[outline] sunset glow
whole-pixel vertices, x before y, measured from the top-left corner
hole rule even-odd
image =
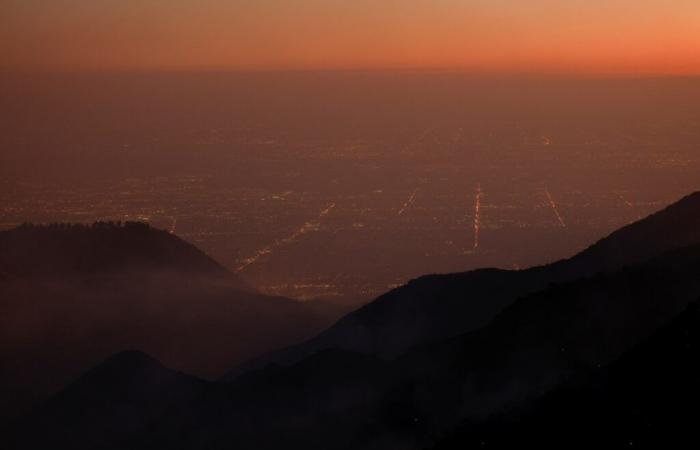
[[[336,0],[260,0],[256,1],[190,0],[95,1],[87,0],[5,0],[0,6],[0,48],[5,68],[154,70],[361,69],[417,68],[462,70],[478,72],[549,72],[647,74],[700,74],[700,3],[693,0],[590,0],[538,0],[532,1],[508,0],[358,0],[351,2]]]

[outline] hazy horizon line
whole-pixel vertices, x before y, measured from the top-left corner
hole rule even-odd
[[[277,68],[271,67],[250,68],[234,67],[178,67],[148,68],[130,67],[126,68],[102,67],[65,68],[61,67],[20,67],[0,65],[0,74],[9,75],[145,75],[172,74],[199,74],[203,75],[228,74],[236,75],[273,74],[415,74],[438,75],[455,75],[478,78],[541,78],[564,79],[689,79],[700,78],[700,72],[664,72],[652,71],[646,72],[612,71],[543,70],[483,70],[459,67],[423,67],[419,66],[391,67],[284,67]]]

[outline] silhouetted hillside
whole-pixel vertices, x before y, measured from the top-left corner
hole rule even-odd
[[[554,390],[531,404],[525,404],[483,422],[466,424],[458,431],[443,440],[435,449],[501,448],[506,449],[535,445],[539,448],[561,449],[622,448],[697,448],[700,443],[696,430],[700,400],[700,389],[697,381],[700,376],[700,314],[697,301],[650,338],[626,353],[617,362],[593,372],[585,379]]]
[[[663,210],[617,231],[574,257],[545,266],[519,271],[484,269],[456,274],[425,276],[387,293],[343,318],[334,326],[306,342],[256,358],[238,367],[227,375],[228,380],[249,369],[262,367],[271,362],[290,363],[321,349],[336,347],[391,358],[418,344],[458,335],[484,326],[502,310],[518,298],[545,288],[552,282],[564,282],[602,272],[613,271],[629,265],[642,262],[662,252],[700,242],[700,193],[694,193]]]
[[[91,225],[73,224],[34,225],[28,224],[0,233],[0,279],[10,279],[39,276],[44,277],[61,278],[126,270],[169,270],[186,272],[188,276],[199,274],[210,276],[222,276],[231,286],[241,290],[254,291],[245,282],[229,272],[194,246],[165,231],[152,228],[147,224],[136,222],[117,223],[99,222]]]
[[[326,361],[309,358],[287,368],[277,366],[244,375],[232,383],[226,396],[216,396],[199,405],[195,414],[206,419],[194,422],[166,421],[163,430],[188,428],[195,443],[204,436],[211,438],[210,446],[190,448],[224,448],[236,444],[241,448],[277,448],[281,443],[268,436],[284,436],[285,448],[421,448],[430,445],[465,418],[481,419],[519,402],[541,395],[564,381],[608,364],[663,325],[700,294],[700,245],[668,252],[644,264],[593,277],[555,285],[523,298],[500,314],[484,329],[416,348],[390,362],[376,360],[353,379],[355,391],[338,379],[335,388],[355,401],[340,407],[327,388],[315,390],[314,373],[327,373]],[[289,378],[297,379],[295,387],[288,387],[289,396],[265,396],[284,388]],[[312,365],[316,366],[301,381],[293,375],[300,365]],[[314,415],[310,417],[304,413],[307,398],[314,398]],[[157,443],[162,448],[170,448],[175,443],[166,439]],[[319,429],[328,440],[309,441],[309,436],[319,439]],[[244,427],[237,425],[242,417],[250,418]],[[294,428],[287,429],[281,424],[293,420]],[[331,367],[338,367],[340,362],[335,360]],[[261,416],[250,411],[265,411]]]
[[[528,273],[552,275],[543,288],[521,294],[484,326],[458,335],[415,345],[391,360],[338,348],[315,351],[291,364],[271,364],[260,370],[250,370],[229,382],[206,383],[203,393],[188,401],[171,404],[146,428],[114,427],[103,440],[90,442],[98,448],[124,442],[115,448],[142,449],[339,449],[418,449],[432,446],[448,435],[457,444],[480,436],[493,437],[513,426],[513,436],[533,439],[557,423],[573,434],[586,432],[589,423],[598,428],[590,436],[602,436],[618,414],[631,414],[628,430],[638,430],[647,416],[634,416],[636,408],[654,407],[649,416],[665,428],[663,409],[673,407],[666,390],[675,375],[662,369],[688,370],[688,378],[682,378],[678,386],[687,386],[696,373],[688,369],[692,359],[654,344],[660,336],[673,350],[688,327],[651,337],[700,296],[700,244],[682,245],[693,238],[700,215],[690,217],[700,201],[696,194],[658,215],[632,226],[612,235],[611,240],[635,230],[635,239],[654,238],[644,228],[659,232],[661,228],[678,237],[678,247],[664,235],[664,251],[653,256],[636,252],[625,267],[612,270],[610,260],[619,262],[626,245],[596,244],[616,250],[600,251],[604,271],[595,270],[588,259],[578,264],[576,258],[544,268],[512,273],[527,277]],[[440,279],[479,279],[504,293],[512,288],[498,281],[498,272],[485,270]],[[67,390],[60,397],[63,405],[81,405],[80,397]],[[69,416],[70,409],[57,408],[40,420]],[[76,429],[90,426],[89,420],[78,418],[70,425]],[[29,416],[20,431],[27,434],[37,419]],[[111,422],[108,409],[92,420]],[[571,281],[566,279],[573,270],[588,273]],[[677,324],[693,316],[686,312],[669,330],[679,329]],[[667,376],[661,384],[654,384],[649,377]],[[534,421],[524,428],[517,425],[520,418]],[[468,423],[461,433],[451,434],[456,426]],[[376,327],[391,316],[377,315]],[[572,388],[543,397],[564,385]],[[627,380],[646,370],[639,382]],[[609,406],[597,419],[588,417]],[[378,311],[376,304],[362,311]],[[640,242],[658,250],[658,244]],[[629,400],[643,392],[646,398]],[[87,406],[94,399],[90,396],[84,400]],[[415,298],[431,293],[428,288]],[[562,415],[549,423],[549,416]],[[513,441],[503,441],[506,449]]]
[[[193,401],[173,407],[144,432],[128,432],[111,439],[130,443],[123,448],[247,449],[304,448],[344,449],[400,449],[428,447],[464,420],[481,421],[493,414],[538,397],[568,380],[574,380],[608,365],[655,332],[700,295],[700,245],[671,251],[646,263],[614,272],[553,286],[519,300],[481,330],[416,348],[392,361],[336,349],[322,351],[289,366],[272,366],[242,375],[233,382],[208,384],[204,393]]]
[[[567,283],[553,285],[544,290],[522,298],[499,314],[487,327],[456,338],[419,347],[397,359],[403,371],[412,371],[419,388],[415,401],[427,417],[442,417],[435,432],[445,432],[450,426],[449,416],[483,418],[511,404],[545,392],[562,381],[586,371],[609,364],[683,310],[689,302],[700,296],[700,245],[668,252],[644,264]]]
[[[155,420],[177,405],[184,405],[203,394],[207,386],[207,382],[168,369],[156,360],[145,354],[137,351],[126,351],[112,356],[86,373],[20,424],[18,428],[25,431],[14,436],[12,445],[28,448],[82,448],[86,449],[101,448],[122,448],[129,445],[128,440],[122,440],[121,437],[145,433]]]
[[[0,349],[0,416],[20,412],[30,404],[65,385],[86,367],[123,348],[140,348],[156,356],[172,367],[202,376],[217,377],[235,361],[284,345],[302,340],[327,325],[341,314],[341,310],[285,298],[260,295],[195,247],[166,232],[136,222],[123,225],[98,223],[92,226],[58,224],[50,226],[24,226],[0,233],[0,328],[2,332]]]

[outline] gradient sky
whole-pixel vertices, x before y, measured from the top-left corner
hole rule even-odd
[[[700,1],[696,0],[0,0],[0,52],[3,66],[13,68],[84,69],[249,69],[436,68],[505,72],[553,71],[593,73],[700,74]]]

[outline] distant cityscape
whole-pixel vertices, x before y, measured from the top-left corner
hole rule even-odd
[[[625,189],[624,185],[612,190],[589,184],[578,186],[572,181],[557,179],[545,184],[541,179],[498,179],[499,168],[488,169],[481,177],[470,174],[468,168],[419,166],[402,174],[366,160],[347,158],[355,166],[354,173],[365,181],[359,186],[344,180],[329,180],[330,192],[302,190],[290,182],[281,182],[278,189],[233,186],[227,187],[211,175],[125,179],[79,187],[3,181],[1,228],[10,228],[22,222],[89,222],[99,220],[137,220],[166,229],[206,250],[225,266],[252,282],[263,292],[306,299],[324,297],[370,298],[423,273],[460,271],[487,265],[515,269],[551,261],[576,252],[613,229],[656,211],[696,187],[689,179],[684,186],[682,176],[687,170],[700,170],[698,161],[657,161],[670,175],[678,172],[677,185],[652,187],[647,191]]]
[[[555,99],[526,111],[480,110],[490,99],[474,104],[466,102],[467,95],[448,97],[450,86],[431,95],[450,99],[437,101],[426,92],[415,112],[408,103],[407,89],[378,100],[385,109],[382,123],[374,123],[366,112],[376,106],[368,95],[322,98],[297,110],[280,100],[232,102],[243,94],[231,94],[228,117],[218,109],[217,90],[200,94],[190,93],[181,102],[132,120],[126,108],[117,121],[84,111],[70,111],[76,120],[49,122],[37,131],[19,120],[3,126],[3,146],[44,152],[39,167],[53,175],[44,177],[34,166],[31,172],[0,170],[0,227],[6,229],[24,222],[90,222],[98,220],[139,220],[170,231],[200,247],[263,292],[304,299],[333,298],[362,302],[422,274],[462,271],[479,267],[524,268],[571,255],[617,228],[652,213],[700,187],[699,127],[693,114],[672,108],[674,100],[660,106],[658,116],[638,116],[633,102],[608,113],[604,97],[595,101],[587,114],[583,99],[573,114]],[[132,92],[126,103],[136,109],[155,100]],[[288,87],[298,97],[318,86]],[[625,98],[645,98],[641,89]]]

